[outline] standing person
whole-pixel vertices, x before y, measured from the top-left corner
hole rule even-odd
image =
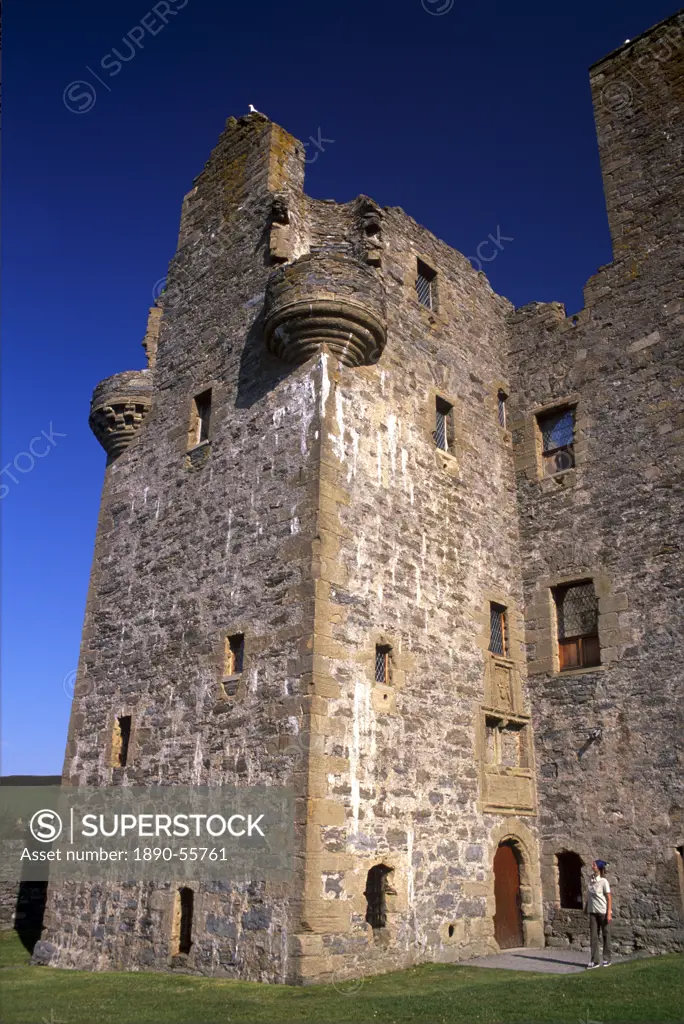
[[[599,933],[602,939],[603,953],[602,965],[606,967],[611,965],[611,942],[610,935],[612,916],[612,897],[609,883],[605,876],[606,862],[599,859],[592,863],[593,873],[589,883],[586,907],[590,920],[591,952],[591,958],[588,969],[599,967],[601,963],[599,952]]]

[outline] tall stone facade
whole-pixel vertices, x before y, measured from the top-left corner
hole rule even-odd
[[[683,266],[682,201],[683,18],[678,15],[603,60],[591,74],[615,259],[587,284],[585,309],[568,320],[560,303],[513,309],[463,257],[396,208],[382,209],[364,195],[348,204],[312,200],[303,193],[304,147],[259,113],[231,120],[183,206],[178,249],[144,339],[149,367],[109,378],[95,390],[90,421],[108,459],[64,771],[66,785],[279,784],[296,790],[297,867],[292,885],[198,883],[189,951],[174,948],[176,889],[172,884],[104,886],[73,882],[52,888],[37,960],[61,966],[177,969],[280,982],[325,980],[496,951],[503,946],[586,941],[574,867],[604,856],[615,891],[615,934],[619,948],[679,949],[682,917],[681,670],[681,499]],[[579,594],[587,605],[573,628],[570,604]],[[126,767],[117,766],[126,721]]]

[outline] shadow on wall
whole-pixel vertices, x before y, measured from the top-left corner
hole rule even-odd
[[[41,936],[48,889],[48,881],[20,881],[18,889],[14,921],[14,928],[27,952],[32,953],[35,945]]]

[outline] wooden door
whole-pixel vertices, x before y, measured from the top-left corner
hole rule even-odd
[[[519,867],[512,845],[503,844],[498,847],[493,864],[494,875],[495,909],[494,921],[496,941],[501,949],[523,947],[523,937],[521,907]]]

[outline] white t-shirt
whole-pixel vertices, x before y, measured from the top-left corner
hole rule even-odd
[[[607,879],[601,876],[592,876],[588,889],[588,913],[607,914],[607,894],[610,893],[610,886]]]

